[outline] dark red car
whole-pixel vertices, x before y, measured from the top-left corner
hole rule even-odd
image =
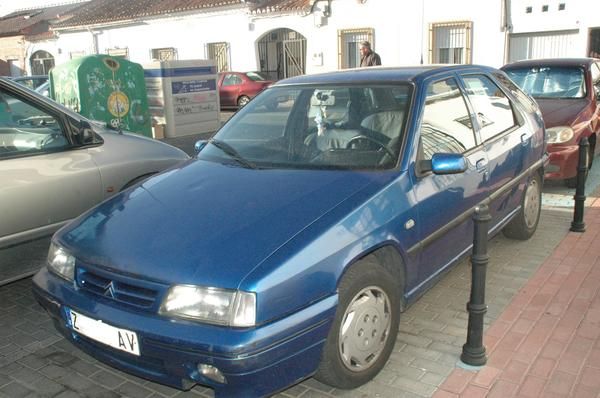
[[[220,103],[221,108],[237,108],[242,107],[248,103],[253,97],[273,83],[273,81],[267,79],[258,72],[224,72],[219,74],[218,85],[219,89]]]
[[[568,187],[574,187],[576,182],[576,172],[578,157],[578,143],[583,136],[588,137],[590,144],[588,166],[591,167],[596,148],[597,137],[600,132],[600,60],[591,58],[580,59],[547,59],[522,61],[506,65],[502,69],[526,92],[535,99],[541,110],[547,132],[548,142],[547,150],[550,156],[550,163],[546,170],[546,179],[564,179]]]

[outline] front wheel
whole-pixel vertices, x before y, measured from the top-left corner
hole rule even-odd
[[[528,182],[524,193],[520,210],[516,216],[504,227],[503,232],[505,236],[512,239],[525,240],[529,239],[536,231],[540,216],[541,210],[541,201],[542,195],[541,178],[539,174],[535,174]]]
[[[337,388],[346,389],[355,388],[367,382],[377,375],[387,361],[395,343],[398,331],[400,312],[400,285],[388,271],[373,259],[364,259],[352,266],[343,277],[338,288],[339,302],[333,324],[326,341],[321,362],[315,376],[317,380]]]
[[[250,98],[247,96],[243,95],[238,99],[237,103],[239,108],[241,108],[248,104],[250,102]]]

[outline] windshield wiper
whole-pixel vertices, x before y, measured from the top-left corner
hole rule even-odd
[[[235,160],[244,167],[252,169],[257,169],[257,166],[251,162],[243,158],[233,147],[226,143],[222,141],[214,139],[208,139],[208,143],[212,144],[228,155]]]

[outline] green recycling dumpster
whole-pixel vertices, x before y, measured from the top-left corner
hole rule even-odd
[[[92,55],[75,59],[54,67],[49,73],[50,87],[50,97],[60,103],[90,119],[104,121],[115,129],[121,129],[152,137],[151,122],[143,69],[141,65],[119,58],[106,55]]]

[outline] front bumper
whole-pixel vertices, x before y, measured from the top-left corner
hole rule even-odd
[[[333,319],[338,300],[337,295],[331,296],[274,323],[250,329],[236,329],[169,319],[154,314],[122,309],[97,300],[50,273],[44,268],[33,278],[33,293],[37,300],[50,314],[56,327],[67,339],[92,356],[112,366],[132,374],[180,389],[188,389],[197,383],[214,388],[216,397],[258,397],[272,394],[314,374],[320,361],[322,349]],[[94,341],[73,331],[67,313],[69,308],[95,319],[104,320],[107,324],[137,332],[141,355],[137,357]],[[225,375],[226,383],[218,383],[200,374],[197,369],[197,364],[209,364],[219,369]]]
[[[546,168],[545,179],[566,179],[575,177],[577,173],[578,153],[578,145],[560,146],[548,145],[549,160],[549,164]]]

